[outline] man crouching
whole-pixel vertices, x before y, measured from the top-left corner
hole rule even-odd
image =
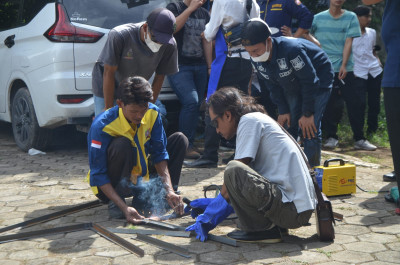
[[[281,238],[280,228],[297,228],[307,224],[315,208],[316,203],[314,187],[306,164],[297,146],[273,119],[266,114],[262,106],[256,104],[253,98],[242,94],[235,88],[227,87],[216,92],[209,98],[209,111],[211,122],[216,128],[217,132],[227,139],[232,139],[236,134],[236,148],[235,159],[228,164],[224,173],[224,182],[220,195],[211,201],[203,214],[198,216],[194,225],[190,226],[187,230],[194,230],[203,242],[207,237],[207,233],[233,211],[226,210],[232,206],[238,217],[241,231],[229,232],[228,237],[241,241],[273,243],[280,242]]]
[[[149,203],[157,201],[164,208],[169,206],[179,213],[183,213],[183,205],[182,198],[174,193],[177,189],[184,157],[188,144],[187,138],[181,133],[175,133],[168,137],[168,144],[158,107],[149,102],[154,98],[150,83],[143,78],[138,76],[128,78],[121,82],[117,101],[118,105],[107,110],[96,117],[88,134],[88,147],[90,171],[88,175],[92,189],[96,196],[104,202],[109,202],[109,213],[111,218],[121,218],[125,217],[128,222],[136,224],[148,214]],[[149,181],[151,164],[155,167],[156,174],[153,182],[149,185],[152,189],[146,190],[145,183]],[[125,198],[133,196],[132,207],[126,205]]]

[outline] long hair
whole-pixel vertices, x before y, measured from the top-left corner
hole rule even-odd
[[[263,106],[257,103],[253,97],[246,95],[237,89],[233,87],[223,87],[215,92],[209,99],[208,104],[208,108],[212,107],[213,113],[218,116],[222,116],[226,111],[230,111],[236,122],[237,125],[241,117],[247,113],[256,112],[260,112],[266,114],[266,112]]]
[[[150,84],[145,78],[138,76],[133,76],[125,79],[121,82],[119,86],[117,98],[121,100],[125,105],[132,104],[145,105],[153,99],[153,92]]]

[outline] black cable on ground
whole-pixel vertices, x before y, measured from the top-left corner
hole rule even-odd
[[[356,183],[357,189],[358,187],[361,191],[365,192],[376,193],[388,193],[389,191],[390,190],[382,191],[372,191],[366,190],[362,188],[357,184]]]

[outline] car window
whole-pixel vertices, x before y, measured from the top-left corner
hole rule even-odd
[[[0,30],[5,30],[28,24],[40,11],[46,4],[51,3],[56,1],[54,0],[13,0],[5,1],[1,0],[0,3]]]
[[[20,0],[15,0],[11,1],[0,1],[0,31],[5,30],[13,28],[17,26],[19,21],[18,17],[19,13]]]
[[[131,23],[135,23],[145,21],[149,13],[156,8],[165,7],[169,3],[174,1],[172,0],[97,0],[64,0],[63,2],[71,21],[78,23],[109,29],[122,24]]]

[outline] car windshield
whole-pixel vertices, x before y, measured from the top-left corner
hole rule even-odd
[[[135,23],[145,21],[149,13],[153,10],[160,7],[166,7],[167,4],[175,0],[64,0],[63,2],[71,21],[72,22],[90,25],[103,28],[110,29],[116,26],[128,23]]]

